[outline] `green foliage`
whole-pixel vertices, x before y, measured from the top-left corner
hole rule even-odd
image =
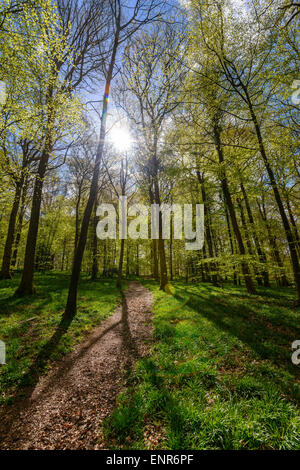
[[[55,3],[48,0],[40,0],[34,3],[24,1],[24,6],[17,15],[9,14],[5,15],[5,27],[0,32],[0,53],[1,61],[0,80],[5,84],[6,92],[4,101],[0,106],[1,111],[0,116],[1,147],[0,156],[0,169],[12,173],[20,173],[21,159],[22,155],[17,155],[11,141],[13,134],[18,140],[26,139],[34,144],[36,149],[42,150],[45,143],[45,133],[51,130],[53,143],[58,137],[62,141],[71,136],[75,128],[79,129],[83,126],[82,117],[82,104],[79,98],[68,89],[61,72],[62,66],[71,63],[72,50],[68,43],[70,31],[64,29]]]

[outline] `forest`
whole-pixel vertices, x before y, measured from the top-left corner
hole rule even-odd
[[[0,450],[275,450],[300,450],[300,320],[300,172],[299,127],[300,85],[299,64],[299,2],[288,0],[17,0],[0,0]],[[158,209],[156,233],[148,223],[153,207],[169,207],[168,218]],[[203,244],[187,247],[194,236],[197,242],[198,214],[201,218]],[[114,223],[109,218],[109,211],[116,215]]]

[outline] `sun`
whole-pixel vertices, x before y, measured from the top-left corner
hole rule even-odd
[[[132,139],[130,134],[126,128],[124,127],[113,127],[109,133],[109,139],[113,144],[116,149],[120,152],[129,150],[132,144]]]

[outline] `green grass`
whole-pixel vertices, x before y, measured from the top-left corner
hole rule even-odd
[[[18,274],[12,280],[0,281],[0,339],[6,343],[6,365],[0,367],[0,402],[11,402],[18,387],[31,384],[31,371],[35,360],[54,334],[62,316],[66,302],[69,280],[69,275],[57,272],[36,274],[35,279],[37,295],[20,298],[14,298],[13,294],[20,280]],[[71,351],[74,345],[83,339],[85,334],[94,327],[98,325],[113,312],[116,306],[121,300],[120,292],[116,287],[116,279],[110,279],[91,281],[83,277],[79,285],[77,315],[73,320],[68,330],[51,349],[50,354],[39,373],[44,373],[54,360]]]
[[[174,282],[174,296],[159,291],[157,284],[146,280],[143,284],[152,291],[155,297],[154,318],[156,342],[150,357],[139,361],[128,381],[127,388],[119,397],[117,406],[112,416],[105,422],[103,430],[108,448],[142,449],[300,449],[299,392],[299,367],[291,363],[291,342],[300,338],[299,321],[300,311],[292,308],[294,291],[287,289],[260,289],[258,296],[250,296],[241,288],[227,286],[223,289],[206,284],[190,285]]]

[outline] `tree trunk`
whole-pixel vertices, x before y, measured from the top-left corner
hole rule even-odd
[[[248,104],[251,116],[255,129],[260,152],[264,162],[270,181],[282,221],[286,236],[289,248],[294,277],[297,292],[298,302],[300,304],[300,267],[294,238],[284,207],[278,187],[273,171],[270,164],[266,153],[260,128],[249,96],[247,90],[245,92],[248,102]]]
[[[265,254],[260,244],[259,239],[257,235],[255,227],[254,220],[248,197],[244,186],[242,182],[241,184],[241,188],[243,195],[250,224],[251,224],[253,237],[259,259],[263,267],[264,266],[265,267],[262,272],[263,281],[264,287],[270,287],[269,276],[266,268],[267,264],[267,259]]]
[[[98,218],[97,217],[96,213],[97,209],[97,201],[94,206],[93,230],[93,258],[92,267],[91,280],[96,280],[98,272],[98,240],[96,231]]]
[[[164,290],[168,282],[167,268],[165,252],[164,241],[162,237],[162,214],[160,210],[159,212],[159,231],[158,248],[158,252],[160,264],[160,290]],[[160,204],[160,198],[159,193],[158,184],[156,181],[155,186],[155,192],[156,198],[155,196],[156,204]]]
[[[100,165],[102,159],[106,129],[106,120],[107,116],[108,100],[110,88],[119,40],[120,29],[118,27],[115,34],[114,44],[106,81],[103,99],[102,113],[100,131],[99,141],[90,189],[88,200],[84,211],[78,243],[76,249],[72,270],[66,307],[62,319],[62,325],[68,325],[75,315],[77,306],[77,292],[83,256],[86,243],[89,222],[94,204],[97,196]]]
[[[158,281],[159,279],[159,275],[158,256],[158,250],[157,241],[156,239],[152,239],[152,243],[153,263],[153,273],[154,279]],[[155,203],[155,201],[151,185],[149,185],[149,195],[150,203],[151,205]]]
[[[79,209],[81,200],[81,184],[79,187],[78,193],[78,197],[76,202],[75,211],[75,229],[74,248],[74,256],[75,256],[78,240],[80,225]]]
[[[290,203],[290,200],[288,194],[286,194],[286,202],[289,216],[291,223],[293,227],[293,231],[296,244],[296,248],[298,249],[298,253],[300,257],[300,239],[298,231],[297,226],[292,210]]]
[[[211,282],[210,270],[209,269],[208,264],[206,261],[204,264],[205,280],[205,282]],[[206,246],[204,243],[203,248],[203,258],[204,260],[208,258],[207,253]]]
[[[24,266],[21,281],[19,286],[15,293],[18,296],[30,295],[34,293],[35,289],[33,284],[34,268],[36,245],[38,232],[40,211],[44,178],[46,173],[48,163],[52,150],[54,141],[53,130],[55,115],[55,111],[53,101],[53,85],[51,85],[49,89],[47,100],[48,106],[48,115],[47,128],[45,140],[45,146],[40,158],[36,179],[35,180],[30,219],[25,251]]]
[[[5,244],[1,271],[0,275],[0,279],[11,279],[11,271],[10,273],[12,252],[14,240],[15,227],[21,196],[22,188],[24,180],[24,176],[22,171],[22,176],[20,180],[16,183],[16,187],[14,199],[11,212],[10,214],[8,230]]]
[[[172,282],[173,278],[173,229],[172,218],[170,221],[170,235],[169,252],[169,263],[170,279]]]
[[[106,240],[107,239],[103,240],[103,274],[105,274],[107,267],[107,249]]]
[[[231,252],[234,257],[235,252],[234,249],[233,239],[231,230],[229,217],[227,208],[225,203],[225,214],[227,226],[228,233],[230,244]],[[235,287],[237,284],[237,277],[236,268],[234,264],[233,267],[233,280]]]
[[[247,254],[246,253],[243,241],[240,230],[238,224],[236,215],[231,196],[229,189],[225,172],[224,170],[221,179],[221,184],[225,202],[227,206],[231,220],[233,229],[238,245],[240,255],[243,257]],[[250,273],[250,271],[247,263],[244,260],[241,262],[241,266],[246,287],[247,291],[252,294],[255,294],[256,292]],[[214,135],[216,148],[218,155],[220,164],[224,163],[224,158],[220,138],[220,131],[218,125],[214,125]]]
[[[139,265],[139,245],[137,242],[136,253],[136,275],[138,278],[140,274]]]
[[[118,273],[117,282],[117,286],[120,290],[121,289],[122,283],[123,263],[124,255],[124,251],[125,239],[121,239],[121,245],[119,261]]]
[[[267,231],[270,247],[271,245],[274,260],[275,260],[278,266],[280,274],[279,276],[279,280],[278,284],[283,287],[285,287],[289,285],[286,275],[284,272],[284,268],[277,245],[275,237],[272,235],[270,227],[266,216],[265,211],[263,211],[258,201],[257,202],[257,203],[260,215],[263,221]]]
[[[63,245],[63,250],[61,264],[61,271],[65,270],[64,269],[64,263],[66,248],[66,240],[67,242],[66,238],[64,238]]]
[[[206,239],[209,255],[210,258],[214,258],[213,243],[210,222],[208,201],[204,184],[204,179],[201,175],[199,170],[197,170],[197,176],[201,189],[202,201],[204,205],[204,217],[205,227]],[[210,268],[212,272],[212,284],[217,285],[216,263],[210,261]]]
[[[129,244],[127,239],[126,250],[126,277],[128,278],[130,274],[130,249]]]
[[[244,230],[244,236],[245,238],[248,251],[249,254],[252,258],[254,261],[255,254],[253,253],[251,241],[249,236],[249,232],[245,216],[244,211],[241,200],[237,197],[237,203],[239,208],[242,226]],[[262,278],[261,278],[256,266],[254,264],[253,268],[255,275],[256,280],[259,286],[262,286]]]
[[[159,210],[158,225],[159,223],[158,244],[158,254],[160,266],[160,289],[165,291],[165,288],[168,283],[168,279],[166,259],[164,243],[162,236],[162,214]],[[154,171],[154,196],[155,202],[159,207],[161,203],[160,198],[160,194],[158,180],[158,165],[156,151],[157,153],[157,140],[155,137],[154,142],[153,169]]]
[[[38,170],[38,174],[35,181],[31,212],[28,232],[25,253],[23,272],[21,282],[15,294],[19,296],[34,294],[35,290],[33,283],[34,271],[34,265],[36,245],[39,223],[40,209],[41,205],[43,181],[45,174],[50,153],[48,152],[44,152],[41,158]]]
[[[14,268],[16,265],[17,258],[19,245],[21,237],[23,225],[23,221],[25,212],[25,204],[27,189],[28,188],[24,186],[23,188],[21,202],[21,206],[19,212],[18,220],[16,237],[15,239],[14,248],[12,256],[11,265]]]

